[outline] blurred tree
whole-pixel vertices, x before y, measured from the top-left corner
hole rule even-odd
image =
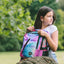
[[[64,50],[64,30],[63,26],[64,28],[64,24],[60,24],[58,25],[57,25],[59,33],[59,40],[58,38],[59,42],[58,50]]]
[[[59,6],[63,11],[64,9],[64,0],[59,0]]]
[[[24,8],[25,5],[26,7],[27,3],[29,6],[31,4],[32,0],[0,0],[0,44],[1,48],[0,46],[0,51],[7,51],[16,50],[14,51],[21,49],[20,46],[21,45],[20,42],[21,44],[20,39],[22,41],[24,33],[26,32],[26,28],[30,25],[32,25],[34,23],[32,19],[31,21],[30,13],[29,10]],[[24,6],[23,5],[24,3]]]
[[[64,30],[63,28],[62,28],[64,24],[63,20],[64,16],[63,17],[64,12],[61,10],[59,9],[58,11],[58,2],[57,4],[56,0],[0,0],[0,51],[9,51],[14,50],[12,51],[16,50],[14,51],[22,49],[20,48],[22,43],[24,33],[26,32],[26,28],[29,26],[33,25],[34,23],[35,18],[38,11],[40,7],[46,5],[44,6],[48,6],[52,8],[56,12],[57,18],[56,23],[55,23],[58,27],[59,31],[60,29],[59,34],[60,34],[59,37],[59,42],[60,46],[59,44],[59,49],[64,49],[63,45],[64,46],[63,42],[64,42],[63,38],[64,40],[64,34],[63,36]]]
[[[27,26],[32,25],[30,24],[34,24],[33,23],[31,19],[29,10],[24,8],[22,5],[24,4],[25,7],[28,3],[29,6],[32,1],[26,0],[28,1],[24,0],[25,1],[21,0],[16,1],[18,0],[0,0],[0,28],[1,26],[0,30],[0,34],[5,34],[3,35],[11,36],[11,34],[18,35],[19,36],[23,36],[20,34],[24,34],[26,31]],[[25,28],[25,29],[24,30],[24,28]]]
[[[35,17],[40,7],[44,6],[48,6],[55,10],[55,12],[58,8],[58,5],[56,1],[57,0],[42,0],[41,2],[38,0],[36,0],[32,2],[31,5],[28,5],[27,8],[29,8],[31,17],[33,19],[35,19]]]
[[[64,11],[62,9],[58,9],[57,12],[58,13],[57,15],[57,19],[56,23],[57,21],[56,26],[58,27],[59,39],[57,40],[59,40],[58,44],[59,42],[58,50],[64,50],[64,27],[63,29],[64,25]]]

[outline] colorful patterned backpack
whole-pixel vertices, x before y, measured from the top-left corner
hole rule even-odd
[[[31,57],[44,56],[48,56],[49,48],[49,46],[47,42],[45,37],[40,36],[37,31],[33,31],[33,32],[26,33],[24,36],[23,40],[23,44],[20,54],[21,57],[26,57],[24,58]]]

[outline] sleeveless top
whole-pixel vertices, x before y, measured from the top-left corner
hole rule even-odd
[[[55,25],[51,25],[42,30],[48,31],[48,32],[51,38],[52,33],[56,31],[57,29],[57,27]],[[56,59],[52,56],[55,55],[55,51],[54,53],[51,49],[49,52],[49,57],[54,59],[54,60]]]

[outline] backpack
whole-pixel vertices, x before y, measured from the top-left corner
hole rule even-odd
[[[40,36],[37,31],[35,31],[27,33],[24,35],[22,48],[20,54],[21,58],[22,57],[28,58],[26,57],[31,57],[44,56],[48,56],[49,48],[49,46],[47,42],[45,37]]]

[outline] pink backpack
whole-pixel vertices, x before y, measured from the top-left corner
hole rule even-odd
[[[26,57],[24,58],[31,57],[44,56],[48,56],[49,48],[49,46],[47,42],[45,37],[40,36],[37,31],[33,31],[33,32],[26,33],[24,36],[22,48],[20,54],[21,57]]]

